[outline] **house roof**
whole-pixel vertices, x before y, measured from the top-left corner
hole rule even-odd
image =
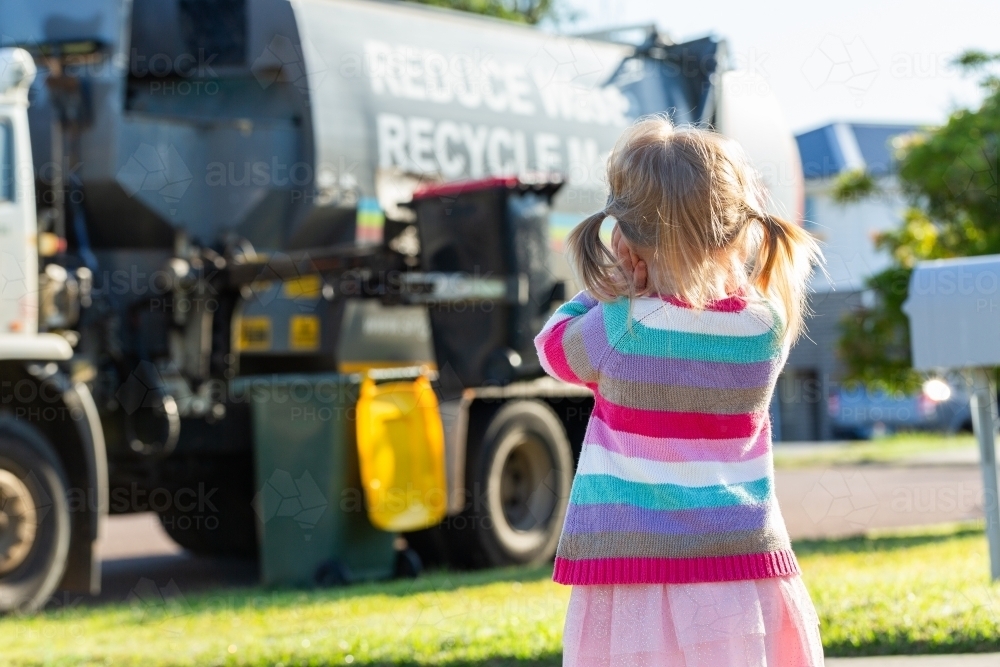
[[[884,175],[893,172],[893,157],[890,142],[896,136],[917,131],[920,126],[902,124],[855,123],[832,123],[796,136],[805,178],[812,179],[834,176],[846,170],[863,169],[874,175]]]

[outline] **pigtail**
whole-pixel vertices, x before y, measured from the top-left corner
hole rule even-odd
[[[608,215],[605,209],[586,218],[571,231],[567,239],[567,249],[570,260],[584,288],[599,300],[606,302],[614,301],[619,294],[620,286],[614,278],[618,263],[613,253],[604,243],[600,237],[601,227]]]
[[[760,292],[773,298],[781,308],[785,319],[783,336],[787,341],[794,342],[800,334],[808,311],[806,300],[808,279],[813,266],[822,262],[822,254],[814,238],[802,228],[777,216],[764,215],[758,219],[762,228],[762,235],[750,280]]]

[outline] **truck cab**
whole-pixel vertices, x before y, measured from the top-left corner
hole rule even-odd
[[[47,279],[40,279],[38,261],[39,244],[33,162],[28,130],[28,91],[36,72],[32,57],[23,49],[0,48],[0,282],[0,612],[32,611],[42,606],[56,589],[89,593],[99,591],[99,564],[94,557],[94,545],[107,509],[107,473],[103,433],[92,396],[83,382],[75,381],[67,364],[74,353],[69,340],[60,334],[39,331],[39,310],[46,297],[59,298],[51,282],[60,278],[65,288],[65,271],[57,266]]]

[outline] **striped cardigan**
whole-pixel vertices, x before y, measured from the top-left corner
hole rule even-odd
[[[596,399],[586,432],[555,561],[554,581],[567,584],[682,583],[763,578],[798,574],[798,567],[774,493],[769,407],[776,380],[788,352],[780,337],[781,320],[768,302],[758,296],[733,296],[696,311],[673,297],[640,297],[629,304],[628,298],[601,305],[587,293],[581,293],[558,309],[534,341],[545,370],[556,378],[592,388]]]

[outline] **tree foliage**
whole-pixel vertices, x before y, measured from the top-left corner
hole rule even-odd
[[[981,73],[986,96],[978,110],[962,109],[954,112],[943,126],[903,138],[895,145],[900,186],[910,202],[899,227],[878,236],[876,245],[892,254],[893,266],[867,280],[867,287],[875,294],[872,303],[853,312],[841,322],[840,353],[848,368],[848,381],[881,381],[902,389],[912,388],[918,378],[911,368],[908,321],[902,310],[912,269],[919,260],[1000,253],[1000,203],[998,187],[1000,132],[1000,79],[990,69],[1000,63],[1000,55],[969,51],[954,62],[965,70]],[[873,178],[864,174],[846,174],[835,186],[835,197],[845,202],[873,192]]]
[[[557,19],[555,3],[551,0],[409,0],[417,3],[454,9],[533,25],[544,19]]]
[[[836,201],[843,204],[854,202],[875,195],[878,190],[878,184],[876,179],[864,169],[852,169],[839,175],[834,183],[833,196]]]

